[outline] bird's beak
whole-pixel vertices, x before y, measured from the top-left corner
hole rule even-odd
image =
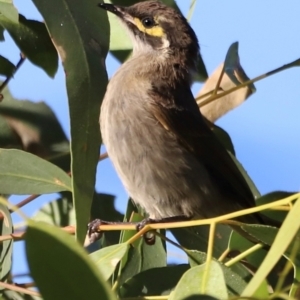
[[[111,4],[105,3],[99,3],[98,6],[99,7],[114,14],[124,21],[127,21],[131,23],[133,22],[133,18],[127,13],[126,8],[126,7],[119,6]]]
[[[125,23],[128,28],[133,32],[136,30],[136,26],[134,18],[128,13],[127,7],[124,7],[116,5],[105,3],[99,3],[98,6],[103,9],[116,15],[121,21]]]

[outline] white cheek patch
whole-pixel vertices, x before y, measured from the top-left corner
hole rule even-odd
[[[169,48],[170,44],[170,43],[166,36],[163,36],[162,39],[162,44],[161,49],[164,49]]]

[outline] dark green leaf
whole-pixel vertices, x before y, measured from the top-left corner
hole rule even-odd
[[[71,181],[69,176],[63,171],[56,166],[36,156],[20,150],[13,150],[0,149],[0,193],[5,194],[38,194],[51,193],[68,190],[68,191],[72,191]]]
[[[257,206],[260,205],[271,203],[278,200],[288,197],[296,193],[279,191],[275,191],[273,192],[272,192],[262,196],[256,200]],[[286,217],[287,213],[287,211],[269,210],[265,210],[261,212],[261,213],[265,215],[269,218],[277,221],[280,223],[282,223]]]
[[[7,289],[3,291],[1,300],[42,300],[42,298],[37,296],[33,296],[10,290],[7,290]]]
[[[242,165],[237,159],[236,157],[229,152],[230,155],[233,160],[238,168],[240,172],[246,181],[255,199],[261,196],[257,188],[254,183],[250,177],[247,172]]]
[[[197,67],[197,72],[194,76],[194,80],[197,81],[202,82],[204,81],[208,78],[208,74],[203,60],[201,56],[201,55],[198,56]]]
[[[175,237],[184,248],[198,250],[202,252],[207,252],[209,233],[209,226],[199,226],[195,227],[176,229],[172,229],[171,231]],[[227,248],[228,241],[231,233],[231,230],[229,226],[218,224],[216,228],[216,232],[215,236],[216,236],[214,243],[214,249],[213,256],[216,258],[220,257],[221,255]]]
[[[252,296],[259,287],[266,277],[270,272],[288,248],[290,244],[294,241],[296,236],[297,243],[299,237],[297,236],[299,231],[300,225],[299,210],[300,212],[300,203],[299,198],[293,205],[281,227],[279,230],[277,228],[268,228],[266,225],[265,228],[261,230],[256,226],[243,226],[243,229],[258,238],[262,240],[266,243],[272,243],[272,246],[270,248],[266,257],[248,285],[243,292],[242,296]],[[274,235],[277,230],[278,230],[274,241],[273,243]]]
[[[0,243],[0,267],[1,265],[0,274],[0,278],[1,282],[6,282],[9,277],[12,265],[12,259],[13,241],[11,240],[7,240]],[[13,226],[12,222],[11,215],[7,207],[2,203],[0,203],[0,212],[1,218],[0,223],[1,233],[0,231],[1,236],[5,235],[9,235],[13,233]],[[0,198],[4,201],[6,200],[2,198]],[[2,286],[0,289],[4,289]]]
[[[207,120],[208,123],[212,131],[222,144],[226,149],[228,151],[233,155],[235,156],[235,153],[234,146],[229,135],[225,130],[218,126],[213,123],[212,123]]]
[[[262,225],[258,225],[244,224],[246,225],[242,225],[241,228],[252,236],[256,239],[264,244],[271,246],[273,242],[277,234],[279,229],[269,226]]]
[[[55,115],[49,106],[43,102],[36,103],[26,100],[15,100],[10,94],[7,89],[3,92],[4,100],[0,106],[0,147],[5,148],[19,148],[47,159],[63,167],[65,171],[70,171],[69,143],[63,130]]]
[[[4,29],[1,25],[0,28],[0,41],[4,41],[5,40],[4,35]]]
[[[241,253],[247,250],[252,247],[253,247],[253,243],[248,240],[236,232],[233,231],[229,241],[228,247],[229,249],[232,253]],[[255,270],[258,268],[265,257],[267,253],[266,249],[259,249],[259,250],[254,252],[254,253],[249,254],[245,260],[246,260],[248,264],[252,266],[251,270]]]
[[[18,12],[16,8],[14,7],[13,2],[12,0],[7,0],[5,1],[1,1],[0,4],[0,23],[4,20],[8,22],[14,23],[18,23]]]
[[[90,210],[94,192],[96,167],[98,162],[100,141],[99,122],[99,116],[100,106],[107,86],[107,76],[104,61],[109,47],[109,27],[107,15],[103,10],[97,8],[98,0],[85,1],[77,0],[32,0],[44,18],[52,39],[60,55],[64,65],[70,113],[71,131],[71,142],[73,199],[75,205],[77,230],[76,234],[79,241],[83,243],[86,233],[86,226],[90,217]]]
[[[150,269],[146,271],[140,273],[136,275],[132,278],[126,281],[121,287],[119,293],[121,298],[131,297],[154,296],[162,295],[166,295],[170,293],[172,289],[174,289],[182,275],[189,269],[189,265],[180,265],[176,266],[172,266],[157,268]]]
[[[111,195],[99,193],[95,193],[93,199],[91,210],[91,219],[100,219],[108,221],[113,221],[118,222],[122,221],[124,217],[115,207],[115,197]],[[108,245],[116,244],[119,242],[120,236],[120,232],[118,231],[105,231],[104,234],[105,240]],[[126,231],[129,232],[133,232],[134,234],[134,231]]]
[[[235,84],[238,85],[250,79],[248,77],[242,68],[240,64],[240,61],[238,53],[238,42],[234,42],[236,43],[231,44],[226,55],[225,61],[224,64],[224,71]],[[254,84],[251,84],[248,86],[252,94],[256,91]]]
[[[42,221],[46,223],[60,227],[70,226],[71,225],[76,226],[75,217],[75,213],[72,202],[72,197],[71,193],[64,192],[62,198],[47,203],[38,210],[33,217],[33,220],[38,221]]]
[[[167,255],[164,242],[160,237],[156,237],[154,245],[148,245],[143,238],[141,241],[142,241],[142,247],[141,251],[142,257],[142,266],[141,271],[144,271],[149,269],[161,267],[165,267],[167,264]],[[163,234],[166,232],[162,229],[159,233]]]
[[[208,266],[205,264],[191,268],[182,276],[174,291],[169,299],[174,300],[180,300],[197,295],[205,294],[216,297],[219,299],[227,299],[228,297],[227,290],[222,269],[218,263],[214,261],[211,261]]]
[[[44,23],[33,20],[27,20],[24,16],[20,15],[19,18],[19,24],[9,22],[0,20],[0,24],[8,31],[14,41],[20,49],[23,54],[34,64],[42,68],[50,77],[54,77],[58,67],[58,55],[56,50],[51,40]]]
[[[25,239],[26,247],[26,253],[31,274],[45,300],[63,300],[68,299],[77,300],[87,299],[91,300],[95,299],[112,300],[116,298],[110,290],[99,271],[82,247],[69,235],[58,228],[42,222],[35,222],[29,221]]]
[[[12,76],[15,69],[15,68],[14,64],[9,61],[9,60],[4,57],[0,55],[0,75],[3,75],[8,77]],[[0,39],[1,41],[1,37]]]
[[[90,254],[90,258],[91,257],[102,274],[105,280],[107,280],[111,277],[114,272],[117,265],[120,262],[123,257],[127,252],[130,246],[126,243],[121,243],[123,244],[120,244],[109,246],[94,252]]]
[[[121,263],[121,273],[119,281],[121,284],[128,279],[141,272],[153,268],[162,267],[166,266],[167,262],[167,258],[165,244],[159,237],[156,237],[154,245],[149,245],[145,242],[144,237],[134,242],[129,252],[128,256],[124,257]],[[131,201],[129,201],[126,214],[126,219],[131,212],[131,217],[125,221],[138,222],[143,221],[143,217],[138,213],[134,212],[134,207]],[[125,231],[122,235],[121,241],[126,242],[130,238],[137,233],[134,231]],[[164,234],[163,229],[160,233]]]
[[[121,271],[120,272],[120,277],[118,280],[120,285],[121,285],[127,280],[131,278],[137,274],[141,272],[142,264],[142,257],[141,253],[140,244],[137,244],[139,245],[134,247],[131,245],[129,249],[128,254],[125,258],[121,265],[122,267],[124,263],[125,264]]]

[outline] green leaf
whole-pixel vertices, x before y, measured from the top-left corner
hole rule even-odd
[[[25,151],[10,149],[12,150],[0,149],[0,194],[40,194],[51,193],[68,190],[68,191],[72,191],[71,181],[69,176],[63,171],[54,165],[34,155],[24,152]]]
[[[170,298],[173,300],[181,300],[190,297],[203,294],[215,297],[219,299],[227,299],[228,297],[226,286],[223,273],[221,268],[219,264],[215,261],[211,261],[208,266],[206,263],[202,265],[194,267],[187,271],[181,278]]]
[[[15,68],[14,64],[9,61],[9,60],[4,57],[0,55],[0,75],[3,75],[8,77],[12,76],[15,69]]]
[[[86,225],[89,221],[91,204],[93,199],[97,161],[98,163],[100,141],[99,122],[99,116],[100,106],[107,86],[107,75],[104,62],[107,54],[109,42],[109,26],[106,12],[97,8],[98,0],[85,1],[77,0],[32,0],[44,18],[52,39],[61,57],[66,75],[66,81],[70,113],[71,143],[73,200],[75,205],[77,230],[76,235],[80,242],[84,241],[86,233]]]
[[[0,28],[0,41],[4,41],[5,40],[4,35],[4,29],[1,25]]]
[[[108,280],[114,272],[117,265],[121,260],[123,257],[127,252],[130,246],[126,243],[121,243],[123,244],[112,245],[114,246],[109,246],[94,252],[90,254],[90,256],[94,261],[96,265],[99,269],[102,274],[104,279]]]
[[[42,298],[37,296],[33,296],[26,294],[26,295],[22,293],[6,289],[6,290],[3,291],[1,300],[42,300]]]
[[[280,191],[275,191],[270,193],[269,193],[258,198],[256,201],[257,206],[274,202],[275,201],[288,197],[296,193]],[[260,213],[265,215],[269,218],[277,221],[280,223],[282,223],[286,217],[287,216],[287,212],[286,211],[272,210],[265,210],[260,212]]]
[[[68,234],[60,229],[42,222],[35,222],[29,219],[25,240],[26,252],[31,275],[45,300],[63,300],[68,299],[77,300],[87,299],[91,300],[95,299],[112,300],[117,298],[112,293],[107,285],[98,269],[82,247]]]
[[[161,267],[165,267],[167,264],[167,255],[164,241],[159,237],[156,237],[154,245],[148,245],[142,237],[141,241],[142,245],[141,244],[142,264],[141,271],[144,271],[149,269]],[[166,231],[162,230],[159,232],[164,235]]]
[[[238,42],[234,42],[229,48],[224,62],[224,70],[225,72],[232,81],[237,85],[239,85],[244,82],[249,80],[248,76],[246,74],[242,68],[240,64],[240,61],[238,53]],[[248,86],[252,94],[253,93],[257,90],[256,89],[253,83],[252,83]]]
[[[228,244],[228,248],[230,252],[237,253],[235,252],[241,253],[247,250],[252,247],[253,247],[253,243],[248,240],[239,234],[237,232],[233,231]],[[258,268],[264,259],[267,253],[267,249],[260,249],[248,255],[247,256],[247,263],[253,267],[252,269],[258,269]]]
[[[247,172],[242,165],[233,154],[229,152],[230,155],[232,159],[238,168],[242,176],[243,176],[247,183],[255,199],[259,197],[260,197],[260,195],[259,191],[250,177]]]
[[[44,23],[33,20],[28,20],[23,16],[19,14],[19,24],[8,22],[6,20],[2,21],[0,18],[0,23],[9,33],[14,41],[20,49],[23,54],[34,64],[42,68],[50,77],[54,77],[57,71],[58,67],[58,55],[56,50],[51,40]]]
[[[184,248],[198,250],[202,252],[207,252],[208,243],[209,235],[209,226],[199,226],[195,227],[174,229],[171,230],[172,233],[179,242]],[[221,256],[222,254],[227,248],[228,241],[232,230],[230,227],[219,223],[216,227],[216,231],[215,236],[218,238],[215,238],[214,242],[213,257],[217,258]]]
[[[5,148],[19,148],[36,155],[52,161],[64,168],[65,171],[70,171],[69,142],[60,124],[52,110],[48,105],[43,102],[37,102],[37,103],[26,100],[15,100],[6,88],[3,93],[4,99],[0,106],[0,147]]]
[[[236,271],[237,269],[235,265],[233,268],[229,268],[224,265],[218,261],[214,260],[222,269],[224,276],[229,295],[240,295],[246,286],[246,282]],[[187,250],[187,252],[189,256],[189,260],[191,267],[197,266],[202,264],[206,262],[207,258],[207,254],[206,253],[194,250]],[[247,275],[250,276],[250,274],[248,271]]]
[[[299,199],[298,199],[287,216],[281,227],[278,232],[274,241],[266,257],[262,263],[260,267],[244,291],[242,296],[250,296],[254,295],[257,290],[266,277],[280,258],[284,253],[292,241],[299,230],[300,226],[300,220],[299,215],[300,207],[300,203]],[[268,238],[270,242],[272,242],[272,235],[269,239],[263,231],[263,239],[267,241]],[[272,229],[273,232],[277,229]],[[271,230],[268,233],[270,234]]]
[[[219,140],[226,149],[228,151],[234,156],[235,156],[235,153],[234,146],[231,139],[229,135],[225,130],[211,122],[207,120],[206,120],[208,123],[211,129],[214,134]]]
[[[198,58],[196,68],[197,72],[194,76],[194,80],[197,81],[201,82],[205,81],[208,77],[208,74],[203,60],[201,55],[198,55]]]
[[[33,215],[32,219],[36,221],[42,221],[48,224],[54,225],[59,227],[63,227],[73,225],[71,226],[76,226],[75,217],[75,212],[73,208],[72,197],[71,193],[63,192],[63,197],[50,202],[44,205]]]
[[[142,272],[136,275],[127,281],[120,287],[119,294],[122,298],[136,297],[165,295],[169,294],[171,290],[173,290],[184,273],[190,268],[185,264],[183,265],[172,266],[150,269]],[[159,278],[164,279],[159,281]]]
[[[142,257],[140,248],[140,244],[138,244],[138,246],[133,247],[131,244],[127,255],[123,258],[121,266],[121,268],[124,264],[124,267],[119,271],[120,275],[119,280],[118,278],[119,285],[122,285],[123,283],[137,274],[141,272],[142,262]]]
[[[16,8],[14,7],[13,2],[12,0],[1,0],[0,3],[0,23],[4,20],[13,23],[18,23],[18,12]]]
[[[119,270],[120,276],[119,282],[122,284],[128,279],[141,272],[149,269],[161,267],[165,267],[167,264],[167,260],[166,247],[164,241],[160,238],[156,236],[154,245],[148,245],[145,241],[143,237],[134,242],[128,253],[128,256],[124,256],[121,263],[121,270]],[[143,220],[143,217],[138,213],[134,212],[134,208],[132,202],[129,200],[125,218],[125,221],[135,222],[139,222]],[[130,238],[137,233],[134,231],[126,231],[122,233],[121,242],[126,242]],[[165,234],[165,231],[161,229],[161,234]],[[131,215],[129,218],[129,213]]]
[[[8,279],[10,275],[12,264],[12,256],[13,244],[13,240],[7,240],[0,243],[0,263],[1,267],[0,272],[0,278],[1,282],[7,282]],[[0,213],[2,217],[0,221],[0,223],[1,233],[0,231],[1,236],[5,235],[9,235],[13,233],[13,226],[12,222],[11,215],[7,207],[2,203],[0,203]],[[7,200],[1,197],[0,198],[1,200],[5,201]],[[0,288],[2,290],[5,288],[1,287]]]

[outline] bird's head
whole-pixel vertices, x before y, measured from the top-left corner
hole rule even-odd
[[[159,1],[150,0],[137,3],[131,6],[127,7],[104,3],[100,3],[98,6],[118,16],[128,29],[133,43],[133,48],[134,54],[139,54],[142,52],[157,51],[163,53],[167,53],[185,56],[188,60],[190,65],[194,65],[198,58],[199,52],[199,47],[197,37],[185,18],[179,11],[165,5]]]

